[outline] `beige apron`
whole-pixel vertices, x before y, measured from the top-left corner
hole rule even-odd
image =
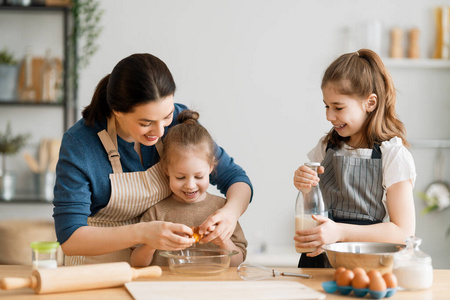
[[[117,145],[117,139],[114,116],[108,120],[107,129],[100,132],[98,134],[107,153],[113,169],[113,174],[109,175],[111,186],[111,196],[109,202],[106,206],[93,216],[88,218],[88,225],[99,227],[112,227],[121,226],[138,223],[142,214],[150,207],[167,197],[171,194],[168,178],[164,173],[160,163],[154,165],[145,171],[141,172],[133,172],[123,173]],[[130,262],[131,249],[127,248],[122,250],[103,255],[93,256],[65,256],[65,265],[76,265],[123,261]],[[161,140],[159,140],[156,145],[158,153],[162,153],[163,149]]]

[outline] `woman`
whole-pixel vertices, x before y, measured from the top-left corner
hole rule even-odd
[[[146,244],[159,250],[177,250],[187,248],[195,242],[184,235],[192,236],[192,230],[185,225],[159,221],[138,223],[140,216],[151,206],[170,195],[169,183],[159,164],[159,155],[163,149],[161,140],[168,128],[177,124],[176,117],[186,106],[174,103],[175,82],[167,66],[155,56],[148,54],[134,54],[120,61],[109,75],[102,79],[98,85],[91,102],[82,112],[83,118],[64,134],[58,163],[53,214],[57,237],[66,256],[66,265],[121,261],[129,261],[132,247],[138,244]],[[212,231],[202,242],[227,240],[234,231],[239,216],[246,210],[252,194],[251,182],[242,168],[235,164],[225,151],[216,145],[215,154],[218,161],[217,171],[209,178],[227,198],[227,204],[210,216],[200,227],[200,233]]]

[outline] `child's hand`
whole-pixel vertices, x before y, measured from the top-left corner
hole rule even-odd
[[[296,234],[294,238],[296,247],[307,248],[317,248],[314,252],[308,253],[307,256],[312,257],[316,256],[320,254],[324,251],[321,247],[322,245],[336,242],[340,239],[338,238],[339,234],[337,230],[338,230],[335,222],[330,219],[320,215],[313,215],[312,218],[316,221],[320,223],[318,226],[308,229],[297,231],[295,232]]]
[[[320,180],[317,174],[321,174],[324,172],[324,167],[320,166],[317,173],[315,171],[308,167],[304,165],[303,165],[297,169],[294,174],[294,179],[293,177],[295,187],[299,190],[303,192],[308,192],[312,186],[316,186]]]

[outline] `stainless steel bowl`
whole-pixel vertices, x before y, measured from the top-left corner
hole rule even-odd
[[[340,267],[344,267],[348,269],[352,269],[357,267],[361,267],[367,271],[374,270],[378,270],[383,274],[388,272],[392,272],[392,268],[394,263],[394,254],[399,251],[405,248],[405,246],[401,244],[366,242],[344,242],[340,243],[335,243],[322,246],[325,251],[332,266],[336,269]]]
[[[159,254],[167,258],[169,267],[174,273],[196,276],[203,276],[216,275],[228,270],[232,256],[239,253],[236,251],[231,251],[220,249],[194,248],[187,248],[187,249],[176,251],[163,251]]]

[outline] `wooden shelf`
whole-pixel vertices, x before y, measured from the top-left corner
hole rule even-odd
[[[399,59],[387,58],[383,58],[383,61],[388,68],[404,68],[427,69],[450,69],[450,60],[438,59],[411,59],[405,58]]]
[[[30,6],[12,5],[8,5],[2,4],[4,5],[0,5],[0,10],[19,11],[62,11],[67,10],[67,11],[71,9],[70,7],[62,6]]]
[[[0,99],[0,106],[13,106],[32,107],[63,107],[64,105],[64,103],[58,102],[33,102],[5,101],[1,101]]]

